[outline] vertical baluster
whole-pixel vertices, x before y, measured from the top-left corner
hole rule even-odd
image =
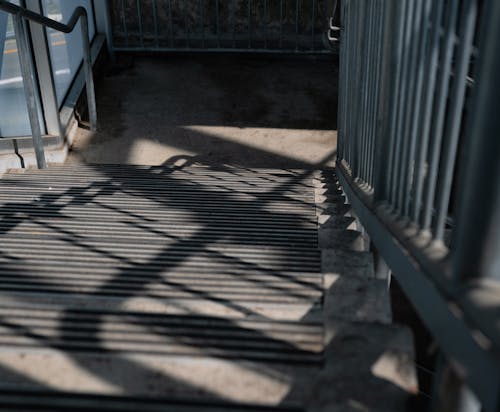
[[[217,47],[220,48],[220,15],[219,4],[219,0],[215,0],[215,4],[216,20],[216,29],[217,43]]]
[[[269,14],[268,5],[268,0],[264,0],[264,48],[267,49],[268,47],[268,19],[269,17],[268,12]]]
[[[185,39],[186,43],[185,44],[188,49],[190,48],[190,36],[189,19],[188,8],[185,4],[184,9],[184,17],[185,35]]]
[[[390,201],[390,178],[392,173],[394,136],[395,110],[398,101],[399,69],[401,60],[402,46],[401,32],[403,27],[404,3],[400,2],[393,4],[389,2],[381,1],[384,8],[383,43],[381,61],[381,79],[379,105],[376,118],[378,131],[378,138],[374,149],[375,153],[374,190],[374,203]]]
[[[346,44],[349,40],[345,28],[346,21],[345,20],[345,1],[341,7],[341,20],[340,27],[341,25],[339,52],[340,57],[339,74],[339,79],[343,80],[338,82],[339,102],[337,113],[338,134],[337,155],[337,162],[345,158],[345,118],[347,115],[345,109],[347,97],[345,91],[345,86],[349,81],[348,73],[345,69],[346,65],[346,59],[347,57],[345,52]]]
[[[285,0],[280,0],[280,27],[279,32],[280,30],[279,39],[279,46],[281,50],[283,47],[283,1]]]
[[[233,48],[236,48],[236,10],[237,4],[236,0],[232,0],[232,10],[231,14],[232,22],[232,40]]]
[[[142,19],[142,14],[141,9],[140,0],[136,0],[137,13],[138,19],[138,25],[139,29],[140,41],[141,47],[144,47],[144,37]]]
[[[363,30],[361,38],[362,38],[361,61],[360,60],[361,76],[361,89],[360,87],[361,98],[359,130],[358,132],[360,145],[359,144],[360,166],[359,177],[364,181],[366,178],[367,143],[369,131],[367,130],[368,110],[368,104],[370,91],[369,88],[369,79],[371,75],[371,46],[372,42],[371,33],[371,29],[373,22],[371,15],[371,9],[373,2],[369,2],[360,4],[365,10],[365,18],[362,24]]]
[[[170,42],[171,49],[172,48],[174,47],[174,33],[173,22],[172,9],[171,0],[167,0],[168,15],[169,21]]]
[[[205,29],[204,8],[205,10],[204,4],[204,0],[200,0],[200,4],[199,2],[200,8],[200,18],[201,30],[202,42],[202,46],[204,49],[206,44],[205,33]]]
[[[315,13],[316,5],[316,1],[314,0],[312,0],[311,9],[311,51],[314,51],[315,47],[315,21],[316,17]]]
[[[464,106],[469,63],[472,55],[474,33],[476,25],[477,7],[476,0],[465,0],[462,5],[460,24],[461,31],[460,40],[460,46],[457,53],[454,74],[453,86],[450,97],[450,107],[448,111],[443,147],[442,166],[439,174],[439,178],[436,205],[436,215],[434,231],[436,240],[442,240],[444,235],[445,223],[448,212],[456,156],[460,133],[462,111]]]
[[[155,39],[155,45],[158,49],[159,47],[159,31],[157,15],[157,7],[156,0],[152,0],[153,16],[154,31]]]
[[[36,89],[34,77],[32,70],[31,54],[29,48],[26,34],[22,18],[20,14],[12,14],[15,32],[17,39],[17,45],[19,52],[20,65],[23,81],[23,83],[29,118],[32,135],[33,144],[35,152],[38,168],[43,169],[47,167],[44,152],[43,143],[36,99]]]
[[[388,68],[394,71],[394,78],[390,80],[391,84],[391,94],[390,96],[391,102],[387,111],[390,119],[388,123],[387,166],[385,174],[384,189],[385,198],[393,209],[395,197],[393,191],[397,167],[397,143],[398,137],[396,132],[398,120],[398,108],[401,104],[402,97],[401,92],[403,62],[405,25],[406,21],[407,9],[409,5],[407,0],[403,0],[396,3],[395,22],[396,29],[395,34],[394,47],[391,58],[391,63]]]
[[[248,0],[248,48],[251,48],[252,46],[252,26],[251,22],[252,12],[252,0]]]
[[[477,286],[482,279],[492,292],[496,289],[492,286],[500,281],[500,187],[497,180],[500,173],[500,119],[497,112],[500,105],[500,54],[497,41],[500,37],[500,2],[495,0],[482,3],[481,22],[478,45],[480,52],[476,61],[473,76],[475,81],[463,136],[462,143],[467,154],[459,164],[457,207],[452,247],[452,274],[459,287],[464,287],[473,280]],[[491,300],[492,321],[496,313],[495,300]]]
[[[395,132],[394,165],[392,180],[392,199],[395,209],[400,212],[399,193],[400,188],[399,183],[399,178],[401,171],[404,146],[404,139],[402,127],[403,126],[404,110],[408,102],[408,71],[410,52],[411,25],[415,2],[408,0],[406,9],[404,34],[403,41],[403,50],[401,70],[401,80],[399,85],[400,91],[400,99],[399,104],[394,108],[397,112],[397,120]]]
[[[424,185],[424,181],[426,166],[426,159],[429,142],[432,114],[433,110],[434,92],[436,85],[437,74],[440,43],[440,33],[443,10],[443,0],[432,0],[433,5],[431,13],[426,16],[431,22],[430,41],[428,55],[425,65],[426,69],[421,109],[418,119],[419,126],[418,130],[419,146],[415,162],[415,183],[414,198],[412,214],[412,221],[418,222],[421,214],[422,196]]]
[[[409,207],[409,192],[408,188],[410,187],[409,177],[411,177],[412,159],[410,155],[415,146],[415,142],[412,138],[413,134],[411,127],[416,113],[417,113],[415,104],[417,68],[419,55],[421,49],[422,37],[421,33],[422,11],[422,1],[414,1],[413,17],[411,23],[411,29],[410,48],[408,72],[408,82],[406,106],[402,126],[402,131],[403,147],[401,165],[399,176],[398,204],[400,205],[401,213],[406,218],[409,214],[408,205]]]
[[[127,24],[126,20],[125,5],[125,0],[121,0],[120,4],[121,6],[121,18],[124,32],[125,38],[125,44],[127,48],[129,45],[129,38]]]
[[[438,87],[438,92],[436,98],[436,108],[431,131],[432,143],[430,149],[429,169],[426,188],[425,189],[424,212],[422,218],[422,226],[424,230],[430,229],[431,225],[437,178],[443,132],[446,110],[454,47],[455,45],[455,30],[458,12],[458,0],[451,0],[447,3],[448,7],[445,13],[447,20],[443,36],[443,46],[439,80],[437,81]]]
[[[300,6],[300,0],[296,0],[295,9],[295,49],[298,50],[299,48],[299,26]]]

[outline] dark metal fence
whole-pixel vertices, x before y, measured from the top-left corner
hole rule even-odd
[[[338,173],[350,200],[374,243],[435,338],[461,384],[455,387],[458,395],[450,398],[459,405],[454,410],[498,411],[500,391],[500,79],[500,3],[496,0],[343,0],[341,13],[340,78]],[[480,401],[464,409],[466,393]]]
[[[226,51],[327,53],[332,51],[332,42],[328,40],[328,31],[331,17],[335,14],[337,0],[114,0],[110,2],[114,47],[117,51]]]

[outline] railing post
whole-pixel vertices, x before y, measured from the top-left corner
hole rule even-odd
[[[32,72],[32,65],[27,38],[21,13],[13,14],[14,25],[17,38],[17,44],[19,52],[20,63],[27,106],[32,135],[33,142],[38,168],[43,169],[47,167],[44,152],[43,143],[37,107],[36,96],[36,89]]]
[[[453,273],[459,279],[486,277],[500,280],[500,137],[500,118],[497,111],[500,106],[500,51],[497,46],[500,35],[500,1],[490,0],[484,5],[482,28],[480,39],[480,54],[473,98],[467,126],[464,138],[465,144],[462,150],[459,179],[457,186],[460,190],[456,204],[458,205],[454,242]]]
[[[88,105],[90,125],[90,130],[94,132],[97,130],[97,114],[96,101],[92,69],[92,64],[90,52],[89,32],[88,23],[88,18],[85,8],[85,12],[81,15],[81,28],[83,51],[83,60],[86,82],[87,103]]]

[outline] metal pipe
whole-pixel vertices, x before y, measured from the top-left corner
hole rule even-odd
[[[298,47],[299,39],[298,41],[299,31],[299,18],[300,10],[299,12],[300,4],[300,0],[296,0],[295,21],[295,47],[298,51]]]
[[[171,0],[168,0],[167,5],[169,20],[169,25],[170,39],[170,43],[171,47],[174,47],[174,39],[173,22],[172,9],[171,4]]]
[[[283,0],[280,0],[280,26],[279,43],[281,49],[283,46]]]
[[[399,181],[399,197],[398,202],[401,206],[401,212],[404,217],[409,217],[409,206],[413,161],[413,155],[416,143],[416,135],[413,128],[418,106],[417,105],[418,95],[419,91],[417,87],[418,77],[417,67],[422,51],[425,46],[425,40],[422,34],[422,23],[423,3],[419,1],[414,3],[413,18],[411,22],[412,26],[412,33],[410,43],[411,47],[409,70],[409,77],[408,81],[409,85],[408,95],[402,128],[403,132],[404,142],[403,158],[401,162],[401,171]]]
[[[433,5],[432,12],[426,15],[429,20],[432,16],[429,50],[425,64],[426,70],[424,84],[424,88],[421,108],[419,116],[419,129],[418,133],[420,146],[415,161],[415,187],[413,199],[413,208],[411,216],[413,221],[416,222],[420,220],[422,200],[422,196],[424,185],[424,180],[426,168],[426,159],[429,142],[434,96],[434,91],[436,83],[438,65],[440,24],[443,11],[443,0],[433,0]]]
[[[202,35],[202,46],[205,47],[205,31],[204,12],[204,7],[203,0],[200,0],[199,4],[200,8],[200,16]]]
[[[141,9],[140,0],[136,0],[136,2],[138,21],[139,28],[140,42],[141,46],[144,46],[144,37],[142,19],[142,14]]]
[[[71,32],[74,28],[79,20],[81,21],[82,44],[83,50],[83,63],[85,72],[86,82],[87,102],[89,111],[90,127],[91,131],[97,130],[97,115],[90,49],[88,19],[87,10],[83,7],[77,7],[66,24],[61,23],[26,9],[4,1],[0,1],[0,9],[14,15],[15,23],[19,31],[21,37],[20,46],[24,51],[25,57],[21,51],[21,69],[27,80],[32,78],[30,71],[31,65],[29,48],[26,35],[22,19],[27,19],[62,32],[67,33]],[[39,122],[36,108],[35,87],[33,80],[25,82],[27,86],[26,93],[32,97],[27,96],[27,104],[29,105],[30,121],[37,160],[40,169],[46,167],[45,160],[43,154],[43,147]],[[35,108],[35,112],[31,113],[33,104]],[[32,116],[36,111],[36,118]]]
[[[125,43],[128,47],[129,43],[129,39],[127,26],[126,19],[125,7],[124,0],[121,0],[120,5],[121,3],[121,16],[123,27],[125,38]]]
[[[29,118],[32,134],[33,144],[37,162],[38,169],[45,169],[47,166],[45,158],[37,107],[36,98],[36,88],[31,69],[32,65],[28,43],[21,13],[17,13],[13,15],[14,26],[17,39],[17,44],[19,51],[20,64]]]
[[[268,49],[268,27],[269,17],[268,0],[264,0],[264,48]]]
[[[89,33],[88,18],[85,12],[81,17],[81,30],[83,46],[83,61],[86,83],[87,102],[89,111],[90,129],[94,133],[97,129],[97,113],[95,92],[90,51]]]
[[[314,0],[312,0],[311,20],[311,50],[314,50],[315,46],[315,20],[316,16],[315,15],[316,1]]]
[[[439,174],[438,189],[436,200],[436,216],[434,230],[436,240],[442,240],[443,238],[453,180],[456,156],[459,141],[461,120],[464,107],[468,70],[473,48],[473,41],[476,24],[477,8],[477,2],[474,0],[467,0],[462,4],[461,19],[462,21],[460,26],[462,31],[461,40],[461,46],[456,57],[456,67],[454,71],[454,83],[450,98],[450,106],[448,110],[443,147],[444,149],[441,169]]]
[[[474,76],[477,85],[474,89],[463,140],[464,150],[467,155],[461,164],[457,183],[461,190],[457,198],[456,225],[452,246],[454,251],[452,259],[453,265],[453,275],[456,280],[463,280],[477,278],[500,279],[500,188],[498,180],[500,173],[500,118],[497,111],[500,106],[500,53],[498,47],[498,38],[500,38],[500,1],[490,0],[485,3],[479,43],[481,52]],[[498,306],[490,306],[492,310]]]
[[[401,101],[395,109],[397,113],[395,148],[395,164],[392,189],[393,197],[393,204],[398,213],[402,213],[401,194],[402,189],[400,177],[405,166],[403,162],[405,149],[406,137],[404,134],[404,126],[405,110],[409,103],[408,94],[410,86],[409,81],[411,73],[410,59],[412,52],[411,48],[412,26],[415,4],[419,2],[407,1],[407,5],[405,21],[405,27],[403,45],[403,51],[401,72],[401,81],[400,85],[401,91]]]
[[[440,155],[441,155],[441,146],[446,109],[453,54],[455,42],[455,30],[458,11],[458,0],[450,0],[445,14],[448,18],[444,33],[443,46],[443,59],[441,67],[439,79],[437,83],[439,87],[438,93],[436,99],[436,110],[432,130],[432,144],[430,148],[429,170],[428,174],[422,220],[422,228],[427,231],[431,226],[432,217]]]
[[[248,42],[248,47],[250,50],[252,43],[252,33],[251,18],[252,4],[251,0],[248,0],[248,31],[249,35]]]
[[[156,47],[159,47],[159,31],[157,15],[157,7],[156,0],[152,0],[153,15],[153,19],[155,35],[155,41]]]
[[[396,182],[399,171],[400,151],[401,136],[399,130],[399,125],[401,121],[400,116],[404,100],[404,89],[405,79],[403,75],[406,70],[405,64],[408,46],[405,42],[406,36],[405,27],[408,23],[409,10],[411,7],[408,1],[403,0],[398,4],[401,4],[401,13],[398,20],[398,30],[396,34],[397,46],[396,77],[396,81],[395,90],[396,94],[391,112],[391,149],[391,169],[388,175],[388,181],[387,185],[389,192],[389,202],[392,208],[396,208],[396,195],[397,193]]]
[[[220,25],[219,4],[219,0],[215,0],[215,4],[216,20],[216,29],[217,43],[217,47],[220,48],[221,47],[220,42]]]

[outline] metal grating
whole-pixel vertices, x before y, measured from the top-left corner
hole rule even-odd
[[[318,312],[323,302],[313,186],[309,171],[195,167],[182,168],[103,165],[97,166],[54,166],[49,169],[12,171],[0,179],[0,370],[0,410],[49,411],[135,410],[156,411],[233,410],[237,411],[294,410],[307,395],[313,378],[323,363],[323,327]],[[288,394],[283,407],[281,391]],[[230,404],[219,399],[232,399]]]
[[[271,407],[260,405],[251,405],[217,402],[199,402],[191,400],[182,400],[105,396],[95,396],[76,393],[69,393],[10,390],[8,391],[0,391],[0,411],[47,412],[60,412],[64,411],[83,412],[134,412],[138,411],[145,412],[163,412],[167,410],[173,412],[194,412],[198,411],[209,412],[221,412],[225,411],[238,412],[302,412],[302,408],[281,406]]]
[[[170,298],[244,301],[278,303],[319,300],[321,296],[320,253],[317,248],[316,219],[312,184],[297,178],[301,173],[292,171],[261,171],[237,169],[215,170],[204,168],[176,169],[107,166],[71,168],[62,166],[40,171],[7,174],[0,182],[0,264],[2,268],[0,291],[15,293],[78,294],[87,296],[128,297],[145,295],[160,299]]]

